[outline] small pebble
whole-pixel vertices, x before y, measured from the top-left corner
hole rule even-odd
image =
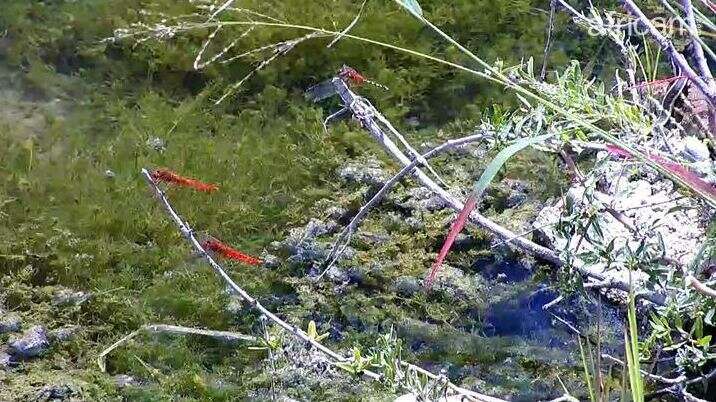
[[[14,341],[9,344],[9,350],[10,354],[18,358],[29,358],[39,356],[48,350],[50,346],[45,328],[39,325],[31,328],[20,338]]]
[[[136,386],[139,384],[137,380],[133,377],[125,374],[119,374],[114,377],[114,381],[116,386],[121,389],[121,388],[125,388],[129,387]]]
[[[20,317],[14,314],[7,314],[0,319],[0,334],[12,332],[18,332],[21,327],[21,321]]]

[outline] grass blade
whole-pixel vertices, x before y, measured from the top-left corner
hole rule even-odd
[[[594,393],[594,389],[592,385],[591,378],[590,367],[587,361],[582,342],[582,339],[578,338],[580,353],[581,360],[584,371],[584,375],[589,394],[589,398],[591,402],[598,402],[596,398]],[[589,347],[588,343],[586,347]]]
[[[638,333],[636,317],[635,297],[632,289],[629,294],[629,298],[627,320],[628,327],[625,331],[624,337],[625,339],[625,348],[627,363],[627,368],[631,393],[633,402],[644,402],[644,387],[640,369],[640,358],[638,342]]]
[[[460,212],[456,220],[453,224],[442,246],[438,256],[432,267],[425,283],[425,287],[429,288],[434,280],[458,233],[462,230],[471,212],[475,207],[478,199],[471,195],[467,200],[463,208]]]
[[[506,162],[516,153],[532,145],[543,142],[552,136],[554,134],[546,134],[540,136],[523,138],[518,140],[498,153],[498,155],[492,160],[476,183],[473,190],[473,195],[475,198],[479,198]]]

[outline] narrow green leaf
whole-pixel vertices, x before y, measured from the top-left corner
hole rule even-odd
[[[396,0],[397,3],[406,9],[412,14],[416,17],[421,18],[423,17],[422,9],[417,0]]]
[[[579,343],[580,355],[582,364],[584,371],[584,376],[587,386],[589,393],[589,398],[591,402],[598,402],[594,394],[594,389],[592,385],[591,380],[590,366],[588,365],[581,338],[577,338]],[[589,347],[588,343],[586,347]]]
[[[425,282],[425,287],[430,288],[434,280],[457,235],[463,228],[471,212],[477,205],[482,194],[486,188],[492,181],[506,161],[517,152],[531,145],[542,142],[554,134],[546,134],[541,136],[525,138],[520,139],[504,149],[495,157],[487,167],[476,184],[472,194],[468,198],[462,210],[453,224],[442,246],[435,263],[433,264]]]
[[[632,289],[629,294],[629,299],[627,319],[628,323],[628,329],[625,333],[625,344],[631,392],[633,402],[644,402],[644,389],[642,376],[640,370],[640,355],[638,343],[638,331],[636,317],[635,297]]]
[[[505,163],[516,153],[532,145],[543,142],[552,136],[554,134],[547,134],[539,136],[524,138],[518,140],[498,153],[498,155],[492,160],[476,183],[473,190],[473,198],[479,198],[494,178]]]

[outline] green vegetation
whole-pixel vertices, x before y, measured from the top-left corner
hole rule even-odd
[[[322,42],[309,42],[257,75],[239,95],[217,108],[205,100],[218,97],[221,88],[249,71],[250,63],[210,68],[201,74],[192,71],[193,54],[201,44],[199,32],[164,44],[148,42],[140,46],[99,42],[115,29],[136,21],[141,7],[178,15],[186,8],[178,1],[90,1],[30,2],[17,0],[6,3],[0,16],[2,81],[9,83],[0,121],[0,273],[4,308],[21,314],[25,327],[40,323],[51,329],[78,324],[82,329],[72,341],[56,347],[50,357],[24,364],[23,376],[0,374],[0,399],[34,395],[43,384],[69,383],[86,399],[106,399],[124,391],[126,397],[153,400],[180,396],[191,399],[230,399],[268,385],[260,351],[235,350],[205,339],[150,335],[108,357],[108,373],[127,374],[148,380],[150,387],[120,391],[92,365],[98,353],[114,341],[142,325],[155,322],[252,332],[253,315],[232,315],[223,308],[230,300],[209,270],[193,259],[151,198],[138,173],[140,167],[165,167],[221,185],[220,192],[207,196],[172,190],[170,196],[183,215],[197,228],[249,253],[259,254],[273,241],[283,239],[289,227],[303,224],[321,209],[310,209],[318,200],[336,197],[335,170],[347,159],[376,149],[356,125],[343,123],[332,126],[329,135],[322,130],[323,109],[305,103],[301,91],[345,62],[392,89],[388,92],[366,87],[367,92],[392,120],[418,115],[425,138],[436,138],[432,125],[451,120],[458,134],[482,116],[482,109],[499,101],[511,103],[497,88],[473,83],[467,77],[391,52],[341,42],[329,51]],[[384,293],[368,295],[356,290],[339,305],[331,298],[332,286],[320,286],[318,294],[288,267],[271,270],[231,265],[233,276],[255,295],[297,298],[298,303],[277,303],[273,307],[296,320],[322,318],[321,333],[333,316],[347,325],[343,345],[374,341],[375,336],[355,330],[389,321],[398,322],[408,315],[448,324],[467,304],[453,311],[452,300],[402,299],[390,293],[385,275],[366,279]],[[479,43],[484,55],[511,54],[516,58],[540,53],[544,20],[529,1],[492,8],[467,1],[449,7],[436,1],[435,14]],[[438,214],[429,228],[419,233],[396,233],[394,241],[358,258],[357,262],[400,256],[400,268],[388,276],[421,275],[442,230],[445,214]],[[390,3],[369,3],[365,20],[355,31],[447,53],[451,52]],[[245,3],[278,16],[299,14],[306,21],[350,21],[357,8],[350,1],[336,2],[329,15],[323,5],[299,1]],[[56,309],[51,298],[63,286],[93,293],[87,302],[65,309]],[[283,37],[281,32],[263,32],[246,40],[245,48]],[[478,30],[465,16],[474,14],[485,23]],[[390,25],[375,17],[386,13],[397,16]],[[334,386],[312,393],[315,399]],[[567,60],[561,51],[554,60]],[[369,223],[377,231],[381,221]]]
[[[20,314],[25,328],[41,323],[51,330],[72,326],[81,328],[70,341],[54,345],[49,356],[23,363],[15,372],[0,371],[0,400],[33,398],[44,385],[69,384],[76,396],[89,400],[210,400],[265,399],[277,390],[297,399],[328,400],[390,399],[401,367],[393,364],[397,357],[448,370],[447,376],[487,393],[531,400],[553,396],[561,384],[577,395],[593,395],[595,384],[580,377],[600,370],[577,360],[575,341],[559,334],[550,340],[562,348],[520,335],[486,336],[493,305],[508,305],[533,288],[533,282],[515,284],[446,266],[434,293],[413,290],[433,260],[452,217],[450,211],[420,211],[420,229],[404,222],[411,187],[401,184],[379,212],[367,219],[353,243],[354,252],[341,266],[350,279],[315,283],[306,278],[310,264],[290,260],[282,241],[313,218],[328,221],[330,206],[354,213],[373,189],[369,185],[341,183],[336,172],[346,161],[395,167],[355,123],[340,120],[325,133],[322,121],[338,104],[314,105],[305,101],[302,90],[332,74],[344,63],[391,89],[360,88],[416,144],[433,144],[464,134],[484,119],[498,127],[536,123],[539,118],[508,113],[521,102],[500,87],[402,53],[343,40],[328,50],[329,39],[305,42],[258,73],[223,104],[212,104],[228,87],[254,68],[261,55],[195,72],[191,65],[210,29],[189,32],[161,41],[123,42],[103,41],[116,30],[146,19],[159,20],[190,12],[190,3],[176,0],[91,0],[35,2],[7,0],[0,18],[0,93],[0,308]],[[239,308],[210,270],[191,254],[138,175],[140,167],[164,167],[220,186],[218,193],[206,194],[170,189],[168,193],[175,207],[197,230],[256,256],[268,252],[279,256],[276,266],[249,267],[227,262],[232,277],[271,309],[315,338],[356,357],[342,368],[357,375],[374,364],[391,373],[387,389],[343,375],[328,380],[277,366],[272,354],[290,342],[259,324],[255,313]],[[547,2],[527,0],[434,2],[420,1],[435,23],[485,60],[503,59],[506,65],[542,55]],[[557,81],[566,96],[557,105],[610,124],[639,122],[640,113],[583,83],[605,66],[595,60],[607,59],[597,40],[558,30],[550,67],[570,67]],[[531,190],[522,206],[507,209],[510,187],[499,183],[488,188],[483,209],[506,227],[520,232],[520,222],[534,215],[545,199],[561,195],[565,180],[555,157],[527,149],[492,169],[490,176],[524,181]],[[442,40],[389,1],[370,2],[353,33],[470,65],[475,60]],[[346,0],[318,2],[244,0],[234,4],[298,24],[343,28],[356,14],[359,4]],[[98,354],[116,340],[150,322],[235,331],[262,337],[263,342],[248,348],[228,345],[209,339],[163,335],[141,336],[107,356],[107,375],[94,365]],[[485,234],[471,228],[446,262],[475,271],[514,255],[495,255]],[[455,188],[471,186],[494,154],[480,149],[481,157],[457,162],[439,157],[434,164],[452,175]],[[242,51],[294,37],[296,31],[258,29],[238,44]],[[632,313],[627,352],[632,393],[637,391],[639,347]],[[64,287],[92,293],[87,301],[59,308],[55,295]],[[247,28],[227,25],[208,50],[218,51]],[[127,374],[141,380],[141,386],[117,387],[112,375]],[[440,386],[415,382],[426,395],[433,395]],[[530,71],[512,72],[536,85]],[[601,102],[585,104],[574,101],[595,96]],[[567,60],[583,59],[586,72]],[[491,262],[470,269],[475,260]],[[13,335],[1,334],[1,345]]]

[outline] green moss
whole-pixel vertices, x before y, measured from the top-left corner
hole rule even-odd
[[[140,167],[164,167],[220,185],[220,192],[209,195],[171,188],[168,193],[176,208],[201,234],[210,234],[246,252],[258,254],[285,235],[287,228],[304,224],[310,217],[323,216],[325,199],[354,211],[364,202],[364,189],[340,188],[334,171],[348,158],[375,153],[389,168],[396,168],[358,126],[348,121],[335,123],[326,134],[321,124],[329,108],[306,104],[301,91],[345,62],[392,89],[388,92],[367,86],[362,89],[403,130],[406,116],[419,116],[420,128],[406,130],[415,144],[445,140],[470,130],[488,105],[512,103],[497,87],[474,82],[473,78],[391,52],[343,40],[331,51],[321,42],[307,43],[254,77],[238,95],[218,108],[210,103],[226,86],[247,72],[255,60],[195,73],[190,68],[203,33],[197,32],[162,43],[129,44],[100,42],[115,29],[137,21],[140,7],[176,14],[186,12],[187,3],[173,0],[64,1],[36,2],[9,0],[0,14],[0,64],[0,82],[9,81],[0,116],[0,303],[20,314],[26,327],[40,323],[52,329],[75,324],[82,328],[74,340],[56,347],[47,358],[30,361],[1,379],[0,400],[34,396],[44,384],[70,383],[87,400],[232,400],[249,398],[254,390],[270,387],[263,353],[193,338],[142,336],[108,356],[108,373],[100,373],[94,362],[100,350],[146,323],[165,323],[257,333],[255,313],[234,316],[226,311],[227,293],[212,271],[194,257],[138,176]],[[410,357],[459,365],[494,365],[510,355],[511,341],[481,337],[479,316],[488,297],[458,300],[440,292],[402,297],[391,289],[395,279],[402,276],[422,277],[436,254],[453,214],[448,211],[422,215],[426,228],[417,231],[384,213],[398,214],[400,209],[386,203],[361,226],[361,232],[386,235],[391,240],[379,245],[364,244],[341,268],[357,270],[364,277],[362,286],[351,285],[337,298],[335,283],[312,283],[284,265],[272,270],[227,263],[232,277],[292,322],[302,326],[314,318],[325,332],[336,322],[343,330],[331,341],[338,348],[372,344],[376,335],[396,325],[410,341],[421,338],[435,347]],[[436,21],[489,59],[497,55],[518,58],[540,53],[544,21],[526,12],[538,2],[464,2],[422,1]],[[458,57],[389,2],[372,3],[354,33]],[[331,6],[300,0],[262,2],[250,0],[241,5],[324,26],[347,24],[356,11],[354,2],[340,0]],[[357,400],[380,391],[346,378],[338,387],[326,383],[315,389],[286,387],[300,399]],[[524,179],[537,188],[556,182],[555,163],[530,154],[509,165],[505,176]],[[435,160],[435,167],[457,177],[453,186],[468,186],[479,174],[483,164],[468,158],[457,163],[444,156]],[[475,257],[490,254],[485,233],[470,228],[469,233],[477,247],[450,254],[449,264],[466,267]],[[51,303],[54,293],[64,286],[93,293],[82,305],[59,309]],[[285,38],[287,32],[261,31],[247,38],[246,48]],[[132,374],[146,384],[121,390],[112,383],[111,374]],[[469,272],[463,284],[481,291],[479,279]],[[528,208],[502,220],[527,216],[534,211]],[[395,200],[406,196],[406,186],[395,190]],[[427,334],[410,328],[426,321]],[[505,383],[500,393],[525,386]],[[156,137],[165,145],[161,150],[151,145]],[[533,165],[547,166],[546,172],[533,170]],[[452,120],[444,131],[434,128]]]

